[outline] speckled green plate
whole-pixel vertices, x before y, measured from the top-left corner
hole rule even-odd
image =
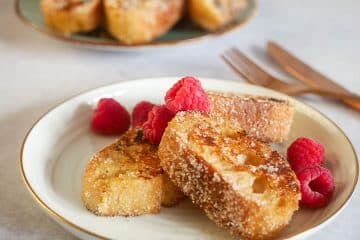
[[[88,47],[109,50],[122,50],[139,49],[159,47],[170,46],[191,42],[209,37],[219,36],[225,34],[242,26],[254,15],[256,8],[256,0],[247,0],[247,4],[244,10],[238,17],[234,23],[227,26],[220,30],[211,33],[198,28],[192,24],[183,22],[179,23],[166,34],[163,36],[150,43],[130,46],[123,44],[113,39],[103,30],[97,30],[97,31],[85,34],[74,34],[70,36],[64,36],[54,31],[47,27],[44,21],[40,7],[39,0],[15,0],[15,9],[17,14],[23,22],[37,30],[51,37],[53,37],[59,40]]]

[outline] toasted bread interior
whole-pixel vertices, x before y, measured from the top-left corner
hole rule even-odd
[[[132,129],[127,132],[115,143],[105,148],[94,156],[86,168],[83,180],[83,184],[82,199],[84,204],[89,210],[98,215],[111,216],[119,215],[130,216],[159,212],[162,203],[167,206],[175,205],[183,196],[180,190],[168,180],[159,164],[159,159],[157,153],[157,146],[150,144],[143,140],[142,129]]]
[[[299,184],[294,173],[285,159],[271,149],[269,145],[247,135],[245,131],[236,127],[229,122],[196,112],[178,113],[168,126],[164,134],[159,147],[159,155],[162,167],[169,176],[194,203],[204,210],[208,217],[220,226],[230,231],[233,235],[248,239],[266,239],[275,235],[289,222],[294,212],[298,209],[299,193]]]

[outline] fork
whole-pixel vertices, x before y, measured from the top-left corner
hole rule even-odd
[[[300,84],[288,83],[277,78],[270,74],[264,70],[251,60],[243,53],[237,48],[233,47],[226,51],[221,56],[226,63],[236,72],[245,78],[249,82],[253,84],[258,85],[278,91],[282,92],[289,95],[296,96],[309,93],[320,95],[324,97],[335,99],[350,99],[356,101],[360,101],[360,96],[352,94],[338,92],[334,92],[314,87],[304,85]]]

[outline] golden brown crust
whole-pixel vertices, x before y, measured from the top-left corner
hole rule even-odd
[[[191,18],[194,22],[205,29],[210,31],[214,31],[222,27],[236,19],[240,13],[244,8],[246,4],[246,0],[188,0],[188,11]]]
[[[117,215],[130,216],[159,212],[162,201],[167,206],[175,205],[181,200],[180,196],[181,192],[176,186],[167,182],[162,169],[159,163],[159,159],[157,153],[157,147],[143,140],[142,130],[138,129],[133,129],[122,135],[119,140],[95,154],[87,166],[85,172],[83,179],[83,188],[81,196],[85,207],[95,214],[105,216],[115,216]],[[167,196],[164,195],[163,189],[166,189]]]
[[[120,41],[126,44],[140,44],[149,42],[167,32],[181,17],[183,13],[184,0],[158,0],[142,1],[120,0],[104,0],[104,6],[107,28],[111,35]]]
[[[294,109],[290,103],[286,101],[269,98],[259,97],[217,92],[213,91],[208,91],[207,94],[211,104],[211,113],[214,117],[221,118],[234,124],[239,126],[247,132],[251,136],[266,142],[281,142],[287,139],[293,121]]]
[[[162,192],[161,205],[165,207],[171,207],[177,205],[181,200],[185,198],[185,197],[181,190],[169,179],[168,175],[164,173],[163,175],[162,173]]]
[[[67,35],[74,33],[83,32],[88,32],[93,30],[97,28],[101,22],[102,14],[102,0],[94,0],[85,2],[82,0],[41,0],[41,6],[46,24],[50,27],[57,31]]]
[[[267,239],[277,234],[290,220],[294,211],[298,210],[299,190],[299,184],[294,173],[289,166],[286,160],[264,143],[247,136],[245,132],[234,127],[228,122],[217,119],[198,113],[178,113],[168,126],[164,134],[159,147],[159,154],[161,165],[172,181],[197,205],[204,210],[208,217],[221,227],[227,229],[231,233],[244,239]]]

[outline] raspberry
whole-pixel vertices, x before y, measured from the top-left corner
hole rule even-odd
[[[140,101],[134,108],[132,114],[132,125],[133,127],[142,126],[144,122],[146,122],[148,114],[152,109],[155,105],[152,103],[145,101]]]
[[[201,85],[200,81],[193,77],[184,77],[175,84],[174,84],[172,88],[167,91],[165,98],[166,107],[175,114],[179,111],[195,110],[199,111],[208,112],[210,111],[210,104],[207,96]]]
[[[325,206],[328,202],[333,193],[335,186],[334,178],[329,170],[325,168],[318,166],[314,166],[307,168],[303,169],[302,171],[298,173],[298,178],[300,182],[301,188],[301,204],[308,207],[313,208],[319,208]]]
[[[98,105],[95,111],[91,122],[91,126],[94,132],[101,134],[108,135],[122,134],[129,128],[130,124],[130,116],[126,109],[119,103],[115,100],[111,98],[102,98],[98,103]]]
[[[307,167],[309,167],[322,164],[324,160],[324,153],[325,151],[323,145],[309,138],[301,137],[293,142],[290,146],[287,151],[287,157],[290,164],[294,171],[298,172]]]
[[[161,106],[156,106],[148,113],[148,117],[147,121],[143,124],[143,130],[145,139],[154,144],[159,144],[161,140],[163,134],[167,126],[169,121],[173,118],[174,114],[163,105]]]

